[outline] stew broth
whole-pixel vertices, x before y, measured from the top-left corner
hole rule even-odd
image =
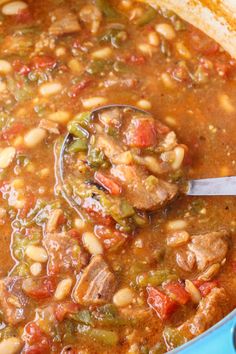
[[[155,121],[175,133],[185,155],[179,167],[163,178],[178,186],[187,179],[236,175],[235,127],[236,107],[236,63],[216,43],[172,13],[162,10],[157,11],[132,0],[113,1],[99,0],[91,1],[30,0],[26,1],[6,1],[1,5],[0,48],[0,189],[1,193],[0,224],[1,229],[0,304],[1,310],[0,353],[84,353],[163,353],[178,346],[200,334],[231,311],[236,305],[236,281],[235,198],[186,197],[179,192],[173,201],[150,210],[130,205],[144,222],[133,223],[131,228],[122,227],[101,210],[81,210],[84,220],[64,199],[58,171],[58,155],[65,135],[81,113],[90,111],[98,106],[110,104],[129,104],[149,111]],[[95,172],[105,172],[106,181],[97,178],[95,188],[103,188],[104,195],[111,194],[111,184],[120,187],[122,195],[130,180],[121,181],[100,164],[91,166],[85,156],[91,140],[81,147],[81,138],[78,146],[72,153],[77,177],[89,167],[91,180]],[[139,143],[129,148],[119,136],[114,139],[129,152],[151,154],[156,157],[144,128]],[[154,168],[133,160],[127,164],[146,171]],[[116,165],[98,145],[110,165]],[[155,137],[162,141],[155,126]],[[104,134],[112,137],[108,128]],[[148,143],[142,146],[144,135]],[[173,155],[167,163],[173,163]]]

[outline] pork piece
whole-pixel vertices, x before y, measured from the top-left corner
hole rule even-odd
[[[124,152],[123,148],[110,136],[105,135],[103,134],[99,134],[96,140],[95,144],[95,148],[97,148],[101,150],[110,161],[112,163],[116,164],[117,162],[117,157]]]
[[[196,314],[191,318],[185,322],[178,328],[184,335],[190,339],[199,335],[205,331],[219,321],[230,311],[229,300],[227,294],[223,288],[213,288],[209,294],[204,298],[200,302]]]
[[[46,227],[46,232],[50,233],[56,231],[57,227],[59,224],[60,218],[63,217],[63,211],[60,209],[56,209],[52,210],[49,216],[49,218]]]
[[[100,26],[100,24],[102,20],[102,14],[100,10],[94,5],[90,4],[87,4],[82,7],[79,13],[79,16],[81,20],[82,21],[87,24],[88,24],[92,33],[96,33],[98,30]]]
[[[171,200],[176,196],[177,192],[177,186],[168,182],[164,181],[153,176],[149,176],[142,167],[137,166],[121,165],[115,165],[111,168],[110,172],[119,182],[122,186],[122,188],[129,203],[134,207],[141,210],[155,210],[162,206],[166,203]]]
[[[106,127],[110,127],[111,126],[119,129],[122,123],[122,116],[120,111],[118,108],[114,108],[114,109],[105,110],[105,111],[99,114],[99,119],[102,124]]]
[[[60,132],[58,128],[58,124],[49,120],[45,119],[41,119],[43,120],[40,120],[39,127],[49,132],[49,133],[56,134],[60,134]]]
[[[221,230],[222,231],[210,232],[204,234],[196,235],[191,236],[190,241],[185,248],[177,252],[176,257],[177,262],[180,267],[181,268],[186,271],[191,271],[196,263],[196,265],[198,270],[202,272],[203,271],[210,266],[214,264],[219,264],[225,259],[228,249],[228,239],[229,235],[227,231]]]
[[[49,34],[57,36],[67,34],[78,32],[80,31],[80,25],[78,21],[77,16],[72,12],[67,9],[61,8],[59,8],[53,12],[51,16],[52,22],[52,23],[49,29]]]
[[[59,233],[55,232],[53,233],[46,233],[44,240],[44,244],[47,250],[49,258],[48,263],[48,271],[49,275],[65,273],[71,270],[78,272],[81,268],[87,264],[88,259],[88,255],[84,250],[79,244],[77,240],[69,235],[69,233],[63,232]]]
[[[7,323],[11,325],[15,325],[23,321],[26,317],[26,307],[29,301],[27,297],[22,290],[22,278],[18,277],[8,277],[0,280],[0,306],[3,312],[4,319]]]
[[[84,305],[99,305],[104,304],[110,302],[113,295],[115,291],[116,285],[116,281],[115,276],[111,272],[108,267],[106,263],[100,255],[93,257],[88,266],[84,270],[82,275],[75,287],[74,292],[74,298],[77,303]]]

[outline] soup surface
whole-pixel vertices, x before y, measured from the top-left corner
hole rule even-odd
[[[147,6],[131,0],[37,0],[22,1],[0,1],[0,225],[1,230],[0,295],[0,353],[44,354],[51,353],[84,354],[97,353],[162,354],[201,334],[229,313],[236,306],[236,206],[234,198],[187,197],[181,191],[187,179],[236,175],[235,125],[236,113],[236,63],[216,43],[172,13],[162,10],[156,11]],[[128,104],[150,113],[114,107],[92,114],[92,109],[109,104]],[[63,142],[69,131],[69,138]]]

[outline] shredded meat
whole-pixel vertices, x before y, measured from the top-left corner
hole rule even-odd
[[[71,237],[68,233],[64,232],[59,233],[56,232],[52,233],[46,233],[44,240],[44,243],[47,250],[49,256],[48,265],[48,271],[50,275],[54,274],[65,273],[69,270],[76,270],[78,273],[83,266],[87,264],[88,256],[84,249],[79,244],[77,240]]]
[[[149,183],[148,178],[148,174],[144,171],[142,167],[134,166],[122,165],[118,165],[111,168],[111,174],[116,178],[117,178],[122,185],[122,189],[125,191],[125,195],[128,201],[136,208],[142,210],[153,210],[157,209],[175,197],[177,193],[177,188],[175,185],[157,178],[153,179],[152,183]]]
[[[52,19],[52,23],[49,29],[49,34],[57,36],[67,34],[78,32],[80,31],[80,26],[76,15],[68,10],[69,9],[59,8],[53,12],[51,17]]]
[[[215,288],[203,299],[202,299],[200,303],[196,313],[193,317],[182,324],[178,329],[185,335],[190,339],[201,334],[202,333],[219,321],[229,312],[229,300],[225,291],[223,288]]]
[[[23,321],[26,317],[25,310],[26,312],[26,306],[28,303],[28,299],[22,290],[22,278],[18,277],[8,277],[0,280],[0,305],[3,312],[4,318],[7,323],[11,325],[15,325]]]
[[[116,287],[116,282],[115,277],[108,267],[106,263],[100,255],[93,257],[88,266],[84,270],[82,275],[75,287],[74,292],[74,297],[76,302],[80,304],[87,305],[97,305],[107,303],[112,300],[111,299]]]
[[[220,230],[222,231],[210,232],[204,234],[196,235],[192,236],[187,246],[177,251],[176,256],[176,260],[179,267],[186,271],[191,271],[196,263],[197,269],[201,272],[205,270],[205,269],[214,264],[219,264],[225,259],[228,249],[228,232],[224,230]]]

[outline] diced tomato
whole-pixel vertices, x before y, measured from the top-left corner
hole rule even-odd
[[[24,9],[18,12],[16,16],[15,15],[15,20],[17,23],[21,23],[25,24],[31,22],[33,20],[33,16],[29,9],[27,8],[25,9]]]
[[[72,47],[76,49],[80,49],[81,47],[81,40],[78,39],[74,40],[74,41],[72,45]]]
[[[90,208],[86,208],[86,211],[91,217],[95,222],[95,223],[103,225],[108,226],[112,225],[114,222],[111,216],[107,215],[105,215],[96,211],[95,211]]]
[[[46,335],[35,322],[30,322],[32,323],[29,323],[25,326],[24,335],[23,335],[26,342],[26,346],[23,351],[23,354],[49,354],[50,352],[50,341],[48,337]]]
[[[95,181],[98,183],[108,191],[111,195],[115,195],[116,196],[121,194],[122,190],[118,183],[117,183],[111,178],[98,171],[96,171],[94,177]]]
[[[157,142],[157,131],[155,126],[155,122],[147,118],[148,119],[133,119],[128,130],[126,135],[127,145],[134,147],[142,148],[146,148],[152,146],[154,146]]]
[[[224,77],[224,78],[228,76],[229,76],[230,73],[233,68],[233,66],[228,62],[221,62],[217,61],[215,64],[215,68],[219,76]]]
[[[69,314],[75,313],[78,312],[79,308],[79,305],[72,302],[68,302],[64,303],[57,304],[55,310],[55,315],[56,319],[60,322],[64,320],[65,317]]]
[[[3,130],[0,134],[0,140],[7,140],[13,137],[17,134],[21,133],[24,129],[25,128],[24,124],[20,123],[14,123],[10,128]]]
[[[70,91],[70,96],[74,98],[76,98],[80,93],[82,91],[86,88],[91,85],[92,81],[91,79],[85,79],[83,80],[77,84],[73,86],[72,87]]]
[[[170,282],[164,286],[164,288],[169,296],[174,300],[180,304],[180,305],[184,305],[190,300],[190,296],[183,286],[180,283],[176,282]]]
[[[44,334],[38,325],[34,322],[31,322],[27,324],[24,329],[25,330],[26,338],[28,343],[32,343],[39,340]]]
[[[148,296],[147,301],[148,305],[155,311],[159,318],[163,321],[167,319],[176,309],[178,306],[177,302],[176,302],[169,297],[165,294],[158,290],[150,286],[147,289]]]
[[[77,231],[79,230],[72,228],[74,229],[70,229],[68,232],[69,235],[74,238],[79,238],[81,234]]]
[[[146,63],[146,58],[144,56],[140,55],[133,54],[131,55],[126,58],[126,62],[137,65],[142,65]]]
[[[54,292],[56,287],[55,278],[51,277],[45,277],[38,279],[28,278],[24,280],[23,285],[24,292],[29,296],[33,298],[40,299],[45,299],[49,297],[51,297]]]
[[[190,41],[192,48],[196,50],[198,52],[207,56],[213,55],[217,52],[219,51],[219,45],[214,41],[210,38],[205,35],[202,35],[199,30],[198,32],[195,28],[191,33],[190,35],[191,37]]]
[[[21,209],[19,214],[21,218],[25,218],[29,212],[35,205],[36,201],[36,197],[35,196],[32,192],[28,192],[28,194],[26,196],[26,200],[24,205],[22,209]]]
[[[217,281],[213,281],[205,282],[200,280],[197,280],[193,281],[193,283],[199,290],[202,296],[205,297],[210,293],[213,288],[218,287],[218,283]]]
[[[36,69],[54,69],[57,64],[57,60],[54,58],[53,57],[44,55],[45,56],[35,56],[31,61],[31,66]]]
[[[12,64],[14,71],[21,75],[26,76],[31,71],[30,67],[22,63],[21,60],[17,59],[15,60],[14,60]]]
[[[102,241],[104,248],[110,250],[114,250],[121,246],[127,239],[128,237],[128,235],[117,230],[114,230],[110,228],[106,227],[102,225],[96,225],[94,229],[95,235]]]

